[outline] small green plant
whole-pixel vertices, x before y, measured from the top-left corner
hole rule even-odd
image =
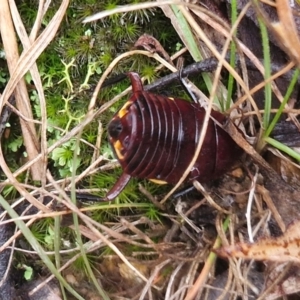
[[[152,206],[153,207],[149,207],[149,208],[145,213],[146,216],[152,221],[157,221],[162,224],[160,213],[158,209],[156,207]]]
[[[50,218],[46,218],[34,223],[30,228],[32,233],[37,240],[42,244],[46,246],[49,250],[52,250],[53,248],[53,238],[51,243],[50,241],[51,239],[50,237],[53,232],[53,220]],[[53,233],[52,236],[54,238]]]
[[[54,241],[55,237],[55,233],[52,227],[53,226],[49,226],[46,234],[44,238],[45,244],[46,244],[48,249],[53,249]]]
[[[0,70],[0,84],[4,84],[3,85],[7,82],[7,73],[2,70]]]
[[[58,168],[60,176],[63,177],[71,176],[73,170],[74,164],[74,159],[73,157],[75,149],[76,149],[77,153],[77,158],[75,164],[77,169],[81,162],[80,153],[80,148],[78,147],[76,148],[76,140],[74,140],[74,139],[67,142],[60,147],[56,147],[51,154],[51,158],[54,162],[54,166]]]
[[[17,152],[23,144],[23,137],[21,136],[17,136],[19,137],[14,138],[11,142],[7,144],[7,148],[11,150],[13,152]]]
[[[34,271],[33,273],[33,269],[32,267],[25,264],[18,264],[17,267],[17,269],[24,270],[24,277],[26,281],[30,281],[33,277]]]

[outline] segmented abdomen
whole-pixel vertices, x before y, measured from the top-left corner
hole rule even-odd
[[[131,104],[128,108],[127,119],[127,123],[122,120],[122,127],[128,126],[131,127],[131,135],[126,137],[128,139],[126,149],[123,149],[123,157],[119,160],[125,173],[129,174],[134,177],[161,180],[169,183],[176,184],[186,169],[194,155],[200,135],[203,121],[205,114],[205,110],[198,105],[179,99],[172,99],[163,96],[141,91],[134,93],[130,100]],[[210,119],[208,126],[204,142],[199,156],[188,178],[189,180],[198,179],[203,182],[208,181],[226,171],[232,163],[232,159],[228,158],[228,150],[236,151],[238,148],[227,133]],[[211,116],[219,122],[222,123],[227,119],[223,114],[213,111]]]

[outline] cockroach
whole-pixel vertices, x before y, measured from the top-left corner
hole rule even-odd
[[[118,196],[132,177],[147,179],[159,183],[165,183],[176,184],[182,176],[193,157],[198,143],[206,110],[197,103],[191,103],[183,99],[173,98],[144,91],[140,76],[136,73],[129,71],[128,75],[131,81],[132,89],[132,95],[122,108],[114,115],[108,126],[109,141],[118,160],[124,172],[107,195],[105,200],[111,200]],[[199,180],[201,182],[207,182],[217,178],[229,170],[240,155],[242,151],[227,133],[217,122],[224,124],[228,118],[223,114],[216,111],[212,111],[203,145],[197,159],[185,181]]]

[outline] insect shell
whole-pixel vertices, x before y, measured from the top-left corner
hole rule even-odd
[[[205,114],[205,109],[198,104],[189,102],[182,99],[174,99],[144,91],[142,83],[138,74],[133,72],[128,73],[132,86],[132,95],[122,108],[115,114],[108,126],[109,141],[124,172],[107,195],[105,200],[112,200],[121,192],[132,177],[151,180],[158,183],[165,183],[176,184],[188,166],[194,155],[198,143]],[[207,182],[220,176],[230,169],[233,164],[241,154],[241,150],[226,132],[212,120],[216,120],[221,124],[226,122],[226,116],[219,112],[212,111],[206,134],[200,153],[191,171],[186,180],[191,181],[196,179],[202,182]]]

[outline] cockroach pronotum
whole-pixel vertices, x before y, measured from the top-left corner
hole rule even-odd
[[[192,159],[200,136],[203,120],[205,116],[205,109],[198,104],[177,98],[170,98],[144,91],[142,83],[138,74],[133,72],[128,73],[132,86],[132,95],[122,108],[115,114],[108,126],[109,141],[124,172],[107,195],[105,200],[111,200],[118,196],[131,178],[149,179],[155,182],[176,184],[179,180]],[[220,112],[212,111],[205,138],[199,155],[196,162],[186,180],[191,181],[196,179],[202,182],[207,182],[220,176],[230,169],[230,168],[240,155],[242,151],[231,138],[214,120],[222,124],[228,119]]]

